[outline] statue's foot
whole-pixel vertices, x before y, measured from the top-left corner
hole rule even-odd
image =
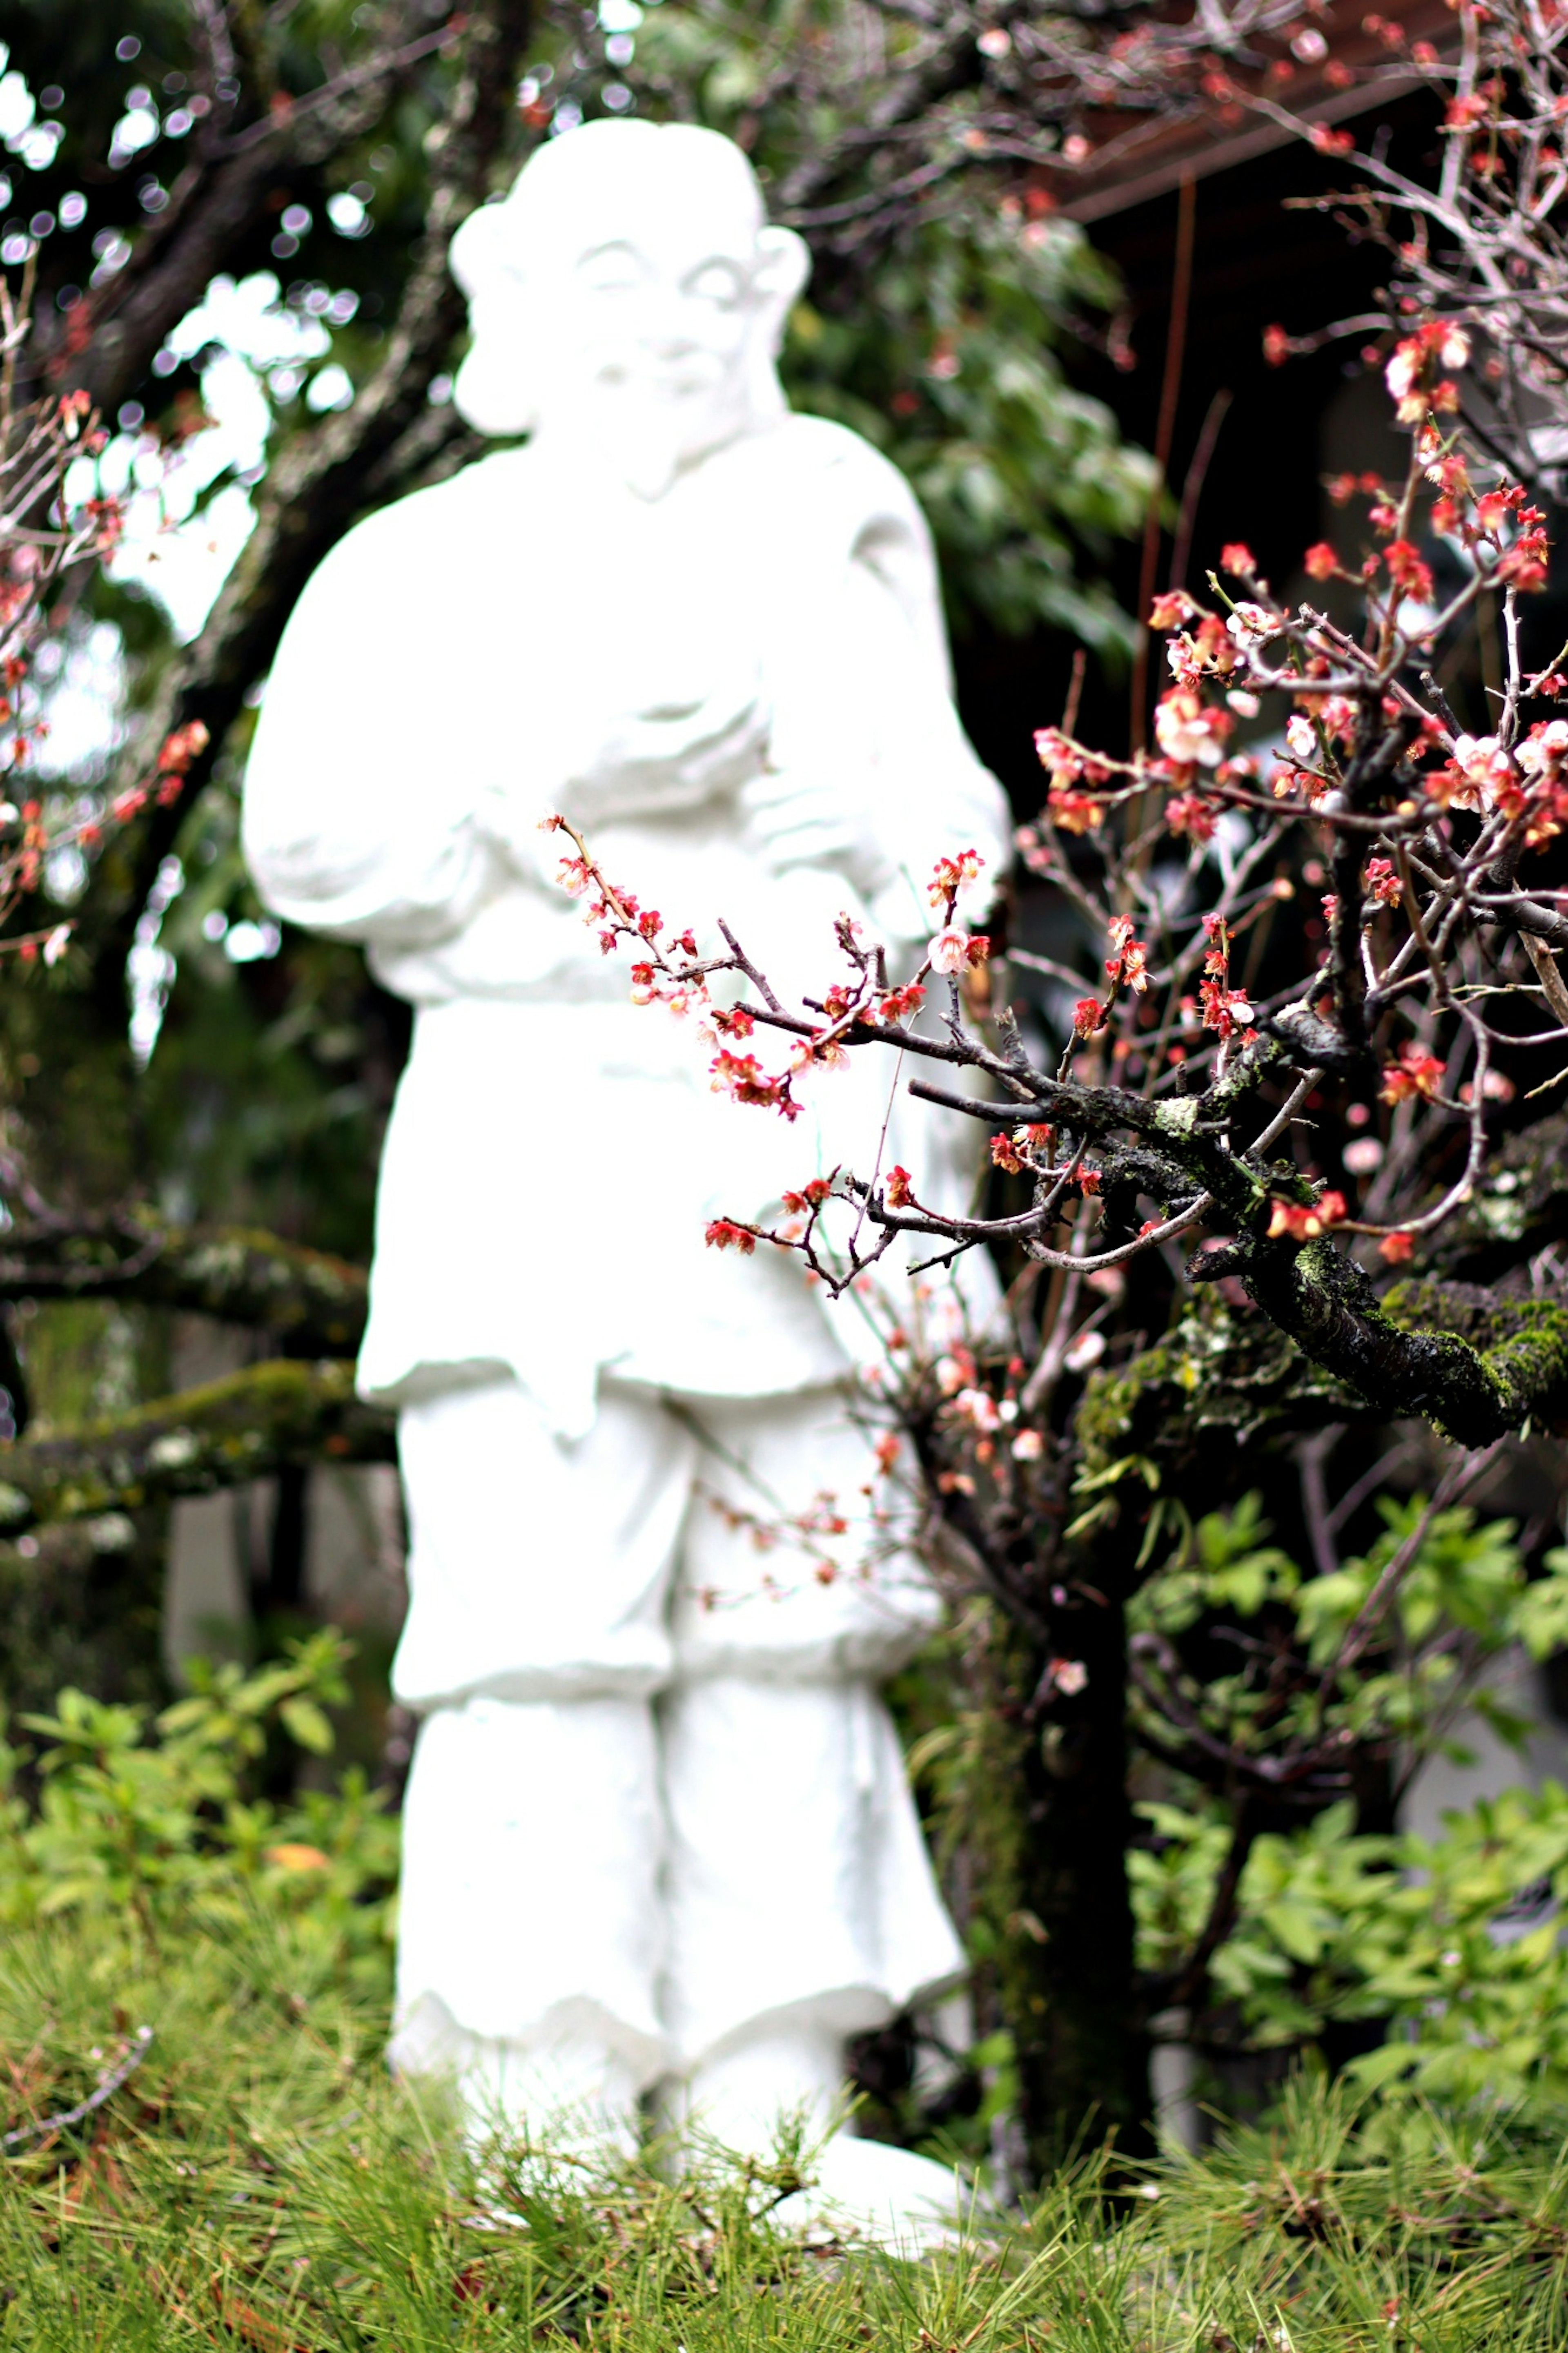
[[[826,2229],[899,2255],[916,2258],[984,2232],[991,2211],[958,2172],[912,2152],[840,2131],[814,2153],[806,2168],[810,2182],[774,2210],[773,2219],[788,2229]]]
[[[776,2153],[782,2126],[799,2124],[813,2152],[806,2166],[809,2184],[774,2208],[774,2219],[790,2230],[825,2227],[899,2253],[917,2255],[953,2242],[974,2223],[976,2194],[954,2171],[908,2151],[831,2128],[843,2111],[843,2045],[840,2037],[818,2027],[800,2026],[759,2035],[708,2061],[675,2091],[670,2121],[738,2158],[770,2160]]]
[[[576,2160],[634,2156],[638,2146],[637,2078],[627,2062],[595,2042],[573,2040],[532,2049],[475,2036],[458,2078],[470,2146],[477,2147],[498,2137],[510,2143],[524,2142],[542,2156],[556,2153]]]
[[[535,2046],[475,2034],[457,2026],[445,2012],[427,2005],[402,2024],[387,2053],[395,2073],[412,2077],[444,2076],[457,2086],[468,2144],[477,2155],[497,2142],[521,2143],[546,2158],[552,2152],[578,2160],[634,2156],[638,2147],[638,2077],[624,2056],[592,2036],[569,2037]]]
[[[799,2024],[759,2032],[703,2062],[687,2079],[669,2084],[664,2105],[669,2123],[736,2154],[765,2158],[773,2155],[782,2120],[803,2120],[809,2140],[827,2134],[842,2100],[844,2063],[842,2038],[826,2029]]]

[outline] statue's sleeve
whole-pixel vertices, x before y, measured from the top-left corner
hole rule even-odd
[[[485,779],[463,743],[465,698],[461,642],[435,563],[426,562],[422,543],[433,536],[419,496],[362,522],[331,553],[310,581],[285,630],[266,690],[246,777],[241,839],[260,896],[276,913],[307,928],[392,949],[430,946],[459,931],[497,882],[499,853],[476,819]]]
[[[866,442],[829,427],[837,542],[845,555],[836,586],[801,603],[812,617],[795,649],[804,693],[787,698],[791,710],[780,732],[780,766],[833,777],[864,798],[868,868],[862,877],[872,914],[883,934],[912,943],[929,932],[933,918],[926,891],[937,859],[973,848],[984,861],[984,873],[960,917],[977,918],[1011,859],[1011,821],[1005,793],[969,744],[955,708],[936,564],[928,527],[904,477]]]

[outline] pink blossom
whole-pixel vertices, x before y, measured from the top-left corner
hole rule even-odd
[[[1536,724],[1518,749],[1516,755],[1520,766],[1529,774],[1536,774],[1550,765],[1556,766],[1568,753],[1568,721],[1559,719]]]
[[[955,975],[963,971],[968,964],[971,938],[965,932],[951,925],[939,932],[931,941],[928,952],[930,964],[933,971],[946,975]]]
[[[1184,766],[1216,766],[1222,755],[1224,725],[1219,714],[1206,709],[1194,691],[1176,687],[1162,697],[1155,710],[1154,725],[1157,741],[1167,757]]]
[[[985,863],[973,849],[965,849],[955,857],[940,859],[934,868],[928,895],[931,904],[938,908],[950,899],[954,898],[966,884],[976,879]]]
[[[952,1402],[955,1414],[982,1434],[989,1435],[1001,1427],[1001,1417],[996,1402],[986,1389],[967,1387],[959,1392]]]
[[[1227,633],[1240,645],[1259,644],[1278,633],[1274,618],[1263,607],[1250,600],[1243,600],[1236,605],[1226,620]]]

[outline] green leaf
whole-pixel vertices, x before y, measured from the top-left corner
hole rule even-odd
[[[325,1714],[313,1701],[301,1697],[296,1697],[284,1701],[279,1712],[284,1727],[298,1745],[318,1755],[330,1754],[334,1743],[332,1728]]]

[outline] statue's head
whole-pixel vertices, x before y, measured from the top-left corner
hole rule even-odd
[[[598,121],[551,141],[528,162],[506,200],[479,208],[457,232],[451,266],[470,303],[473,344],[456,382],[457,406],[480,432],[571,441],[649,495],[658,495],[682,465],[776,417],[784,406],[774,364],[786,315],[808,272],[806,248],[791,231],[768,226],[757,182],[741,149],[719,134],[691,126]]]

